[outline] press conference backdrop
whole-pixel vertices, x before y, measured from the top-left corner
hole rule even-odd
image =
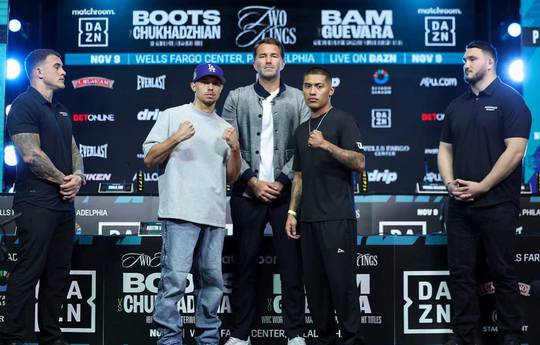
[[[462,1],[419,1],[313,1],[307,6],[284,1],[264,2],[229,1],[227,5],[209,1],[190,2],[172,1],[121,1],[59,0],[58,5],[58,49],[65,54],[69,83],[59,97],[73,111],[74,131],[82,153],[89,182],[84,193],[96,192],[98,182],[130,182],[139,170],[144,171],[145,193],[157,193],[157,170],[144,168],[141,144],[163,109],[192,101],[193,97],[189,85],[194,65],[207,62],[219,63],[224,69],[227,81],[217,109],[220,114],[225,97],[230,90],[255,81],[251,51],[255,42],[264,37],[276,37],[285,44],[287,65],[282,75],[285,83],[301,88],[302,75],[309,65],[324,65],[333,73],[336,92],[332,99],[333,105],[352,113],[361,130],[366,153],[370,193],[413,193],[417,182],[434,183],[440,181],[436,163],[437,148],[446,105],[464,90],[461,63],[464,45],[474,38],[474,2]]]

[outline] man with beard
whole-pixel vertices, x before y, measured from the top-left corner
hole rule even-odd
[[[147,166],[158,166],[160,171],[158,183],[159,191],[159,203],[158,216],[163,222],[161,260],[161,278],[156,299],[153,320],[160,333],[159,345],[182,345],[183,328],[182,317],[177,308],[178,303],[184,295],[188,276],[193,267],[193,280],[196,298],[195,323],[197,330],[195,341],[201,345],[219,344],[220,321],[217,315],[224,289],[221,260],[225,233],[226,209],[225,195],[226,181],[232,183],[238,176],[241,165],[238,140],[235,129],[217,115],[214,111],[225,81],[222,69],[214,63],[199,64],[195,69],[191,86],[194,96],[194,102],[165,110],[159,117],[143,144],[144,162]]]
[[[288,240],[284,230],[289,202],[292,175],[293,139],[294,129],[309,116],[309,111],[304,102],[300,91],[281,82],[280,74],[284,67],[284,47],[280,42],[272,38],[265,38],[256,44],[253,52],[255,69],[258,74],[258,82],[231,91],[226,100],[223,111],[223,117],[238,130],[239,139],[242,150],[242,165],[240,179],[233,185],[230,205],[235,243],[233,288],[231,301],[233,314],[233,324],[230,338],[225,345],[250,345],[249,334],[255,318],[256,269],[266,224],[270,222],[273,232],[273,240],[279,262],[279,271],[281,280],[283,311],[283,322],[289,345],[305,345],[303,338],[305,299],[301,276],[299,252],[297,243]]]
[[[300,125],[295,132],[294,175],[291,200],[286,225],[287,236],[292,239],[301,239],[302,260],[308,304],[318,335],[318,345],[336,345],[336,333],[339,328],[345,345],[365,345],[361,332],[359,300],[355,269],[357,232],[352,189],[352,172],[362,173],[365,167],[363,149],[359,130],[352,116],[331,106],[330,99],[334,92],[331,82],[331,75],[326,69],[319,67],[310,68],[304,75],[303,86],[304,99],[311,110],[311,117],[307,122]],[[300,221],[300,229],[297,229],[297,216]],[[334,309],[337,315],[338,325],[336,325]]]
[[[451,102],[447,109],[439,146],[438,165],[450,197],[447,220],[448,242],[449,286],[452,297],[452,326],[454,334],[446,345],[474,344],[473,334],[478,325],[479,315],[476,275],[478,250],[482,249],[486,256],[495,288],[498,330],[504,345],[517,345],[522,332],[523,319],[520,307],[518,283],[514,262],[516,242],[515,232],[518,222],[522,161],[528,140],[531,123],[531,113],[519,93],[498,79],[496,72],[497,54],[495,49],[489,42],[475,41],[467,45],[463,59],[464,78],[471,88]]]

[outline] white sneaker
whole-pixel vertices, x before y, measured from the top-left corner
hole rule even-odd
[[[288,340],[287,345],[306,345],[306,343],[303,337],[298,336],[298,337],[293,338]]]
[[[251,345],[249,337],[248,338],[247,340],[242,340],[237,338],[231,337],[230,337],[224,345]],[[305,343],[303,344],[305,345]]]

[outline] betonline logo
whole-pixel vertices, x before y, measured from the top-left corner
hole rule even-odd
[[[421,116],[421,121],[426,122],[440,122],[444,121],[445,115],[444,113],[440,113],[433,112],[429,113],[422,113]]]
[[[137,90],[146,89],[152,89],[150,88],[165,90],[165,87],[166,75],[163,75],[155,77],[148,77],[137,75]]]
[[[114,122],[115,120],[115,114],[91,114],[83,113],[81,114],[74,114],[72,115],[74,123],[75,122]]]
[[[447,281],[449,275],[449,271],[403,271],[403,296],[405,304],[403,309],[404,321],[404,334],[448,334],[452,332],[450,328],[451,297]]]

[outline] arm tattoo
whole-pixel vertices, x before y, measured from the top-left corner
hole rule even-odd
[[[292,210],[298,211],[301,199],[302,193],[302,173],[300,172],[295,172],[292,184],[292,190],[291,194],[290,207],[288,207]]]
[[[330,145],[328,151],[335,159],[346,167],[359,173],[363,172],[365,164],[365,158],[363,154],[358,152],[342,149],[334,145]]]
[[[72,173],[75,174],[83,175],[84,173],[84,167],[82,157],[76,143],[74,138],[72,138]]]
[[[12,136],[12,140],[16,147],[23,157],[23,159],[30,169],[38,178],[46,180],[56,184],[63,184],[64,174],[56,168],[48,156],[40,149],[40,143],[39,134],[31,133],[21,133]]]

